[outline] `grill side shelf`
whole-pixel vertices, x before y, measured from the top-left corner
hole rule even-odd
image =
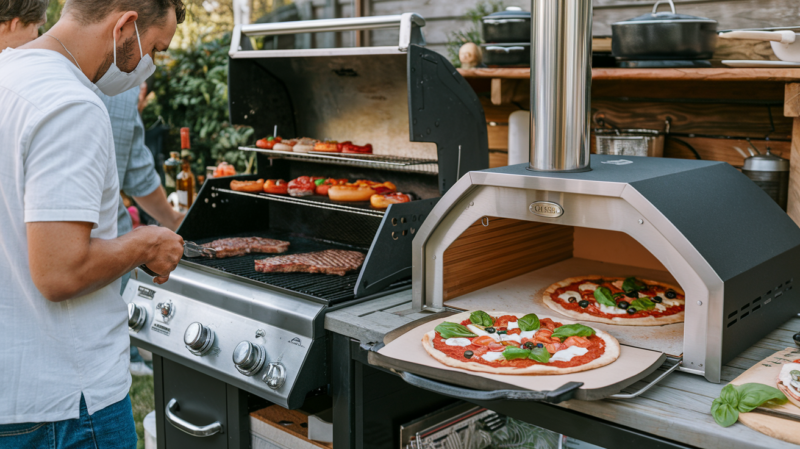
[[[295,204],[331,210],[341,211],[363,215],[374,217],[384,217],[385,211],[374,209],[368,204],[364,205],[360,203],[346,204],[333,202],[324,197],[311,196],[303,198],[263,193],[252,193],[236,191],[222,188],[214,188],[215,191],[228,194],[248,196],[265,200]]]
[[[323,153],[319,152],[299,153],[287,151],[280,151],[243,146],[238,150],[255,152],[275,158],[313,162],[319,162],[329,164],[380,169],[430,174],[435,175],[439,173],[438,161],[433,159],[422,159],[385,155],[341,153]]]

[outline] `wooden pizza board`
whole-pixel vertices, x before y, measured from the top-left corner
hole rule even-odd
[[[677,357],[683,353],[684,322],[661,326],[623,326],[576,320],[561,315],[544,304],[542,300],[543,291],[552,284],[570,277],[586,275],[614,276],[621,277],[633,275],[639,277],[679,285],[668,272],[622,265],[613,264],[578,258],[572,258],[447,301],[444,306],[465,310],[477,310],[492,311],[515,310],[572,320],[610,333],[624,345],[660,352]]]
[[[748,427],[769,436],[794,444],[800,444],[800,407],[791,402],[781,405],[760,407],[749,413],[741,413],[738,420]],[[779,351],[751,367],[731,382],[734,386],[749,383],[760,383],[776,388],[777,378],[783,364],[788,363],[800,358],[800,349],[795,347]],[[785,419],[775,414],[785,414]]]
[[[569,382],[581,382],[585,384],[576,392],[575,399],[586,400],[599,400],[616,393],[649,375],[664,363],[667,357],[663,353],[621,345],[621,356],[614,362],[604,367],[583,372],[561,375],[527,375],[521,376],[493,374],[474,372],[447,366],[439,362],[427,353],[421,343],[423,335],[433,329],[443,321],[464,320],[453,317],[444,317],[440,313],[436,319],[421,320],[386,336],[385,346],[377,352],[369,352],[368,359],[370,364],[392,370],[408,372],[432,379],[459,386],[480,390],[496,390],[507,389],[545,391],[555,390]],[[566,324],[574,321],[557,318],[554,313],[540,316],[541,318],[550,317]]]

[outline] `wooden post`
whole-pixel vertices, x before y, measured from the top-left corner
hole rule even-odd
[[[787,214],[800,226],[800,83],[787,83],[785,91],[785,116],[794,118],[792,137],[790,164],[790,173]]]

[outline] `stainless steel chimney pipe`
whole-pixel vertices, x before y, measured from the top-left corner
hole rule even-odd
[[[552,171],[575,172],[590,170],[590,117],[592,18],[592,0],[532,0],[531,71],[531,138],[530,169],[537,171]]]

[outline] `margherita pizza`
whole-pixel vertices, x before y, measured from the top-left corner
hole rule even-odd
[[[543,302],[552,309],[573,319],[619,325],[642,326],[654,326],[684,322],[685,294],[680,288],[661,282],[636,278],[607,277],[593,275],[569,278],[553,284],[543,292]]]
[[[423,336],[422,343],[427,352],[438,361],[448,366],[485,373],[515,375],[534,375],[565,374],[595,369],[612,363],[619,357],[620,347],[617,340],[605,332],[580,324],[568,322],[564,324],[547,317],[540,318],[534,314],[520,314],[496,312],[473,311],[453,316],[451,321],[445,321]]]

